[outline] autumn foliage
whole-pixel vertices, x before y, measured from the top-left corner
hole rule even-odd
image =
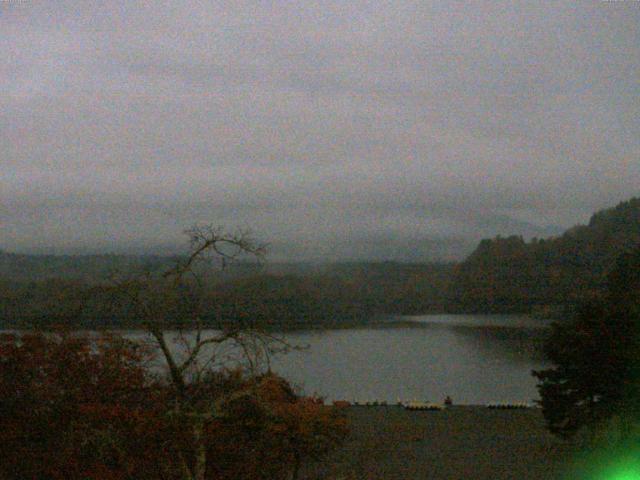
[[[50,334],[0,335],[0,478],[8,480],[47,479],[83,480],[88,479],[189,479],[188,468],[194,461],[193,432],[188,411],[176,409],[176,396],[169,381],[150,375],[148,365],[152,355],[139,345],[116,336],[87,337],[78,335]],[[181,404],[198,404],[194,411],[204,411],[204,405],[219,398],[226,398],[204,422],[203,434],[207,450],[206,479],[281,479],[295,477],[304,460],[318,458],[339,444],[346,432],[345,418],[336,410],[324,405],[319,399],[298,397],[285,380],[272,374],[249,377],[237,372],[213,372],[201,381],[202,385],[191,385],[187,393],[196,392]]]

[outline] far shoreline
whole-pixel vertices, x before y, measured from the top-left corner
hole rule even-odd
[[[511,328],[526,329],[544,329],[549,327],[554,318],[542,318],[530,313],[455,313],[442,312],[438,313],[412,314],[372,314],[373,319],[365,320],[349,320],[326,323],[315,323],[309,324],[302,322],[288,325],[266,324],[243,325],[248,330],[263,331],[273,333],[293,333],[318,332],[330,330],[367,329],[420,328],[429,328],[435,326],[453,326],[475,328],[507,329]],[[39,326],[29,323],[13,323],[1,326],[0,332],[23,332],[30,331],[53,332],[67,331],[80,332],[144,332],[145,328],[134,324],[60,325]],[[512,317],[526,320],[526,324],[511,325],[505,324],[454,324],[448,325],[444,322],[423,322],[409,319],[429,316],[474,317],[495,317],[499,318]],[[222,330],[225,326],[218,323],[203,323],[202,330]],[[168,324],[165,330],[169,333],[183,331],[178,324]],[[233,325],[230,321],[227,325]]]

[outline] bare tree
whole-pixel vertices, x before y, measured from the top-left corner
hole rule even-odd
[[[206,329],[204,319],[206,304],[203,300],[205,288],[201,275],[217,260],[223,269],[228,263],[242,256],[250,256],[262,261],[267,246],[256,242],[248,231],[228,232],[222,228],[208,225],[193,227],[185,232],[190,238],[190,254],[162,274],[145,273],[115,281],[115,290],[128,317],[144,328],[159,351],[166,364],[174,405],[172,413],[191,426],[191,452],[178,451],[184,480],[204,480],[208,461],[204,434],[207,423],[223,415],[224,405],[243,396],[252,395],[250,390],[242,389],[231,392],[218,392],[212,396],[206,380],[212,370],[230,362],[222,347],[236,351],[253,375],[268,363],[272,353],[287,351],[291,347],[281,338],[255,325],[219,320],[216,330]]]

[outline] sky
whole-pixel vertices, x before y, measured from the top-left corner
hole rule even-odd
[[[445,248],[499,234],[548,235],[587,221],[592,212],[640,194],[640,1],[497,2],[355,1],[254,1],[212,2],[0,0],[0,249],[24,252],[74,253],[167,250],[184,247],[183,230],[196,222],[251,229],[256,237],[271,244],[275,258],[324,259],[372,257],[390,259],[430,255],[423,246],[439,244]]]

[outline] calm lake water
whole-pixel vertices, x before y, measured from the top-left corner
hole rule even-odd
[[[384,401],[394,404],[398,399],[440,402],[449,394],[457,404],[483,404],[496,401],[531,401],[538,398],[535,378],[531,376],[531,370],[546,367],[539,348],[548,330],[543,322],[522,316],[486,315],[428,315],[424,316],[405,316],[390,318],[388,324],[345,329],[288,333],[285,337],[291,344],[309,346],[303,350],[292,352],[272,359],[272,369],[289,380],[307,394],[318,394],[329,401],[340,399],[355,401]],[[128,331],[123,333],[130,338],[145,339],[146,333]],[[218,351],[220,357],[225,355],[225,351]],[[180,348],[177,342],[173,348]]]
[[[521,316],[489,315],[429,315],[424,316],[402,316],[389,319],[388,326],[365,326],[357,328],[289,333],[285,337],[292,344],[309,346],[301,351],[294,351],[272,360],[272,369],[289,380],[307,394],[317,394],[329,400],[374,401],[423,400],[440,402],[449,394],[457,404],[483,404],[495,401],[531,401],[538,398],[535,378],[531,376],[531,370],[546,367],[539,348],[547,332],[546,325],[540,321]],[[130,332],[126,336],[138,337],[143,334]]]
[[[273,369],[301,387],[308,393],[317,393],[329,399],[396,401],[416,399],[441,402],[447,394],[458,404],[482,404],[494,401],[531,401],[538,398],[535,378],[531,376],[531,370],[546,366],[539,348],[548,330],[538,321],[517,316],[453,315],[430,315],[411,317],[397,317],[404,322],[402,327],[388,328],[363,328],[300,333],[288,335],[290,341],[309,344],[309,350],[291,353],[275,361]]]

